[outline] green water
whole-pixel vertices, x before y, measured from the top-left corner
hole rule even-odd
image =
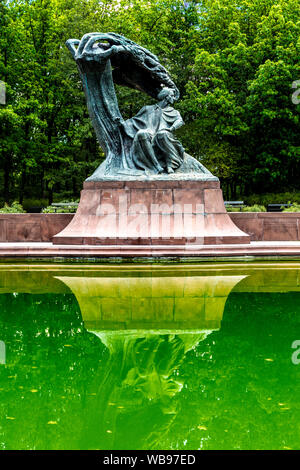
[[[5,364],[0,364],[0,449],[278,449],[300,449],[300,437],[300,366],[292,363],[292,342],[300,338],[300,264],[294,263],[245,263],[170,267],[32,266],[0,266],[0,339],[6,346]]]

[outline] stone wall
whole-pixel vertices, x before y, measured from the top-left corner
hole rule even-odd
[[[50,242],[53,236],[65,228],[73,218],[74,214],[57,214],[0,214],[0,242]],[[228,214],[237,227],[251,236],[251,240],[256,241],[300,241],[300,213],[253,213],[237,212]]]
[[[55,234],[62,230],[72,219],[74,214],[52,214],[30,213],[23,214],[0,214],[0,242],[49,242]]]
[[[269,213],[265,212],[259,213],[249,213],[238,212],[229,214],[234,223],[243,231],[249,234],[252,241],[300,241],[300,213],[285,213],[277,212]]]

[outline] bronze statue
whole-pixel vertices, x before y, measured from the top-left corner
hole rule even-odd
[[[171,106],[179,97],[179,91],[166,70],[159,62],[158,58],[146,49],[120,35],[113,33],[88,33],[81,40],[71,39],[67,41],[67,45],[77,63],[86,97],[88,108],[98,140],[107,157],[88,180],[98,181],[111,177],[119,179],[131,177],[138,178],[168,177],[179,178],[196,173],[204,179],[216,179],[200,162],[186,153],[182,145],[172,133],[184,124],[179,112]],[[157,104],[143,107],[136,116],[124,121],[119,109],[114,87],[114,83],[136,89],[147,94],[158,101]]]

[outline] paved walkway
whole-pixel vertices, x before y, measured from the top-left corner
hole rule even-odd
[[[277,257],[281,256],[300,257],[300,242],[264,241],[266,242],[252,242],[247,245],[169,245],[145,246],[83,245],[54,245],[51,243],[23,242],[17,243],[0,243],[0,258],[67,258],[71,257],[80,258],[91,258],[122,257],[126,258],[135,257],[229,257],[246,257],[250,256],[265,257]]]

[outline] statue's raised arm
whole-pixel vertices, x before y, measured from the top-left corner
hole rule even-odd
[[[77,64],[85,93],[89,112],[97,138],[106,156],[105,160],[88,180],[94,181],[112,177],[122,178],[127,177],[161,177],[172,174],[172,178],[187,173],[201,173],[209,178],[212,174],[196,160],[185,153],[182,144],[174,137],[173,132],[183,124],[180,113],[171,106],[179,97],[179,91],[166,70],[159,62],[158,58],[149,51],[123,36],[113,33],[102,33],[96,32],[84,35],[81,40],[69,39],[66,44]],[[157,100],[157,104],[145,107],[134,117],[125,122],[120,112],[114,86],[114,83],[136,89]]]

